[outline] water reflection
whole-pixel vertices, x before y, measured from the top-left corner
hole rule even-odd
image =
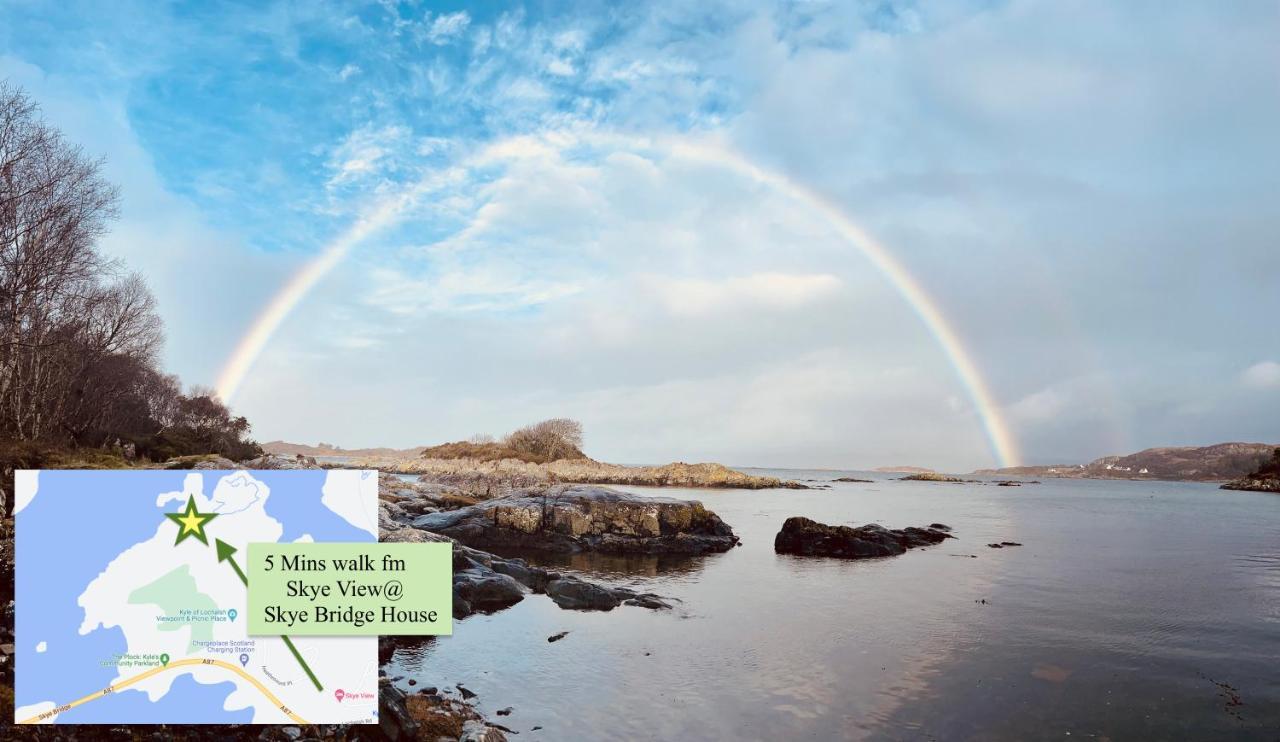
[[[505,724],[519,730],[541,725],[547,738],[857,738],[1022,739],[1087,734],[1120,738],[1259,737],[1280,726],[1280,523],[1277,500],[1219,493],[1208,486],[1115,482],[1048,482],[1038,487],[1006,488],[898,482],[887,485],[837,483],[831,491],[659,491],[665,496],[699,499],[733,526],[745,544],[727,553],[699,558],[515,554],[545,567],[616,581],[681,600],[680,610],[655,612],[627,606],[608,613],[562,611],[543,596],[530,596],[509,610],[459,621],[452,637],[399,647],[387,664],[388,674],[443,688],[461,682],[476,693],[482,712],[514,706]],[[891,527],[947,522],[959,539],[889,559],[856,562],[777,556],[771,542],[784,519],[799,514],[829,523],[880,523]],[[1222,682],[1237,690],[1243,705],[1225,712]],[[1019,540],[1025,547],[992,551],[985,543]],[[546,637],[564,631],[565,639],[549,644]]]
[[[489,550],[494,554],[508,558],[520,558],[532,565],[555,571],[581,573],[594,579],[647,578],[662,576],[674,577],[689,576],[701,570],[706,559],[714,559],[720,555],[689,556],[685,555],[611,554],[583,552],[577,553],[558,553],[521,549],[499,548]]]

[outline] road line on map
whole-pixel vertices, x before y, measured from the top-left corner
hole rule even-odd
[[[258,680],[234,665],[212,658],[188,658],[157,667],[113,684],[104,689],[95,692],[64,705],[54,707],[57,713],[43,712],[20,722],[20,724],[38,724],[46,715],[52,719],[73,708],[107,696],[119,689],[139,682],[160,673],[174,668],[194,665],[217,666],[234,672],[250,682],[280,710],[300,725],[309,723],[297,715]]]

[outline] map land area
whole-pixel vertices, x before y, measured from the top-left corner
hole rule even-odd
[[[377,471],[303,470],[255,471],[18,471],[15,476],[16,636],[15,723],[232,724],[377,723],[377,637],[248,636],[245,554],[248,543],[369,542],[377,541]]]

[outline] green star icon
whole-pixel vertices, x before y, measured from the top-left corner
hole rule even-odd
[[[217,513],[201,513],[197,511],[194,496],[190,496],[185,511],[180,513],[166,513],[166,517],[178,524],[179,532],[175,542],[175,546],[189,536],[193,536],[201,542],[208,546],[207,538],[203,528],[208,522],[217,517]]]

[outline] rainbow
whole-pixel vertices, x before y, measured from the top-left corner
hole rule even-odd
[[[765,186],[810,209],[836,231],[848,243],[861,252],[906,301],[940,347],[974,405],[995,461],[1000,467],[1017,466],[1021,460],[1017,443],[978,367],[945,315],[920,283],[891,252],[829,200],[780,173],[764,169],[731,148],[716,142],[683,138],[630,141],[633,146],[639,141],[641,149],[658,148],[672,156],[720,167]],[[396,220],[430,185],[424,180],[403,193],[377,204],[289,279],[251,323],[220,371],[215,387],[220,398],[229,404],[277,330],[315,285],[339,264],[357,244]]]

